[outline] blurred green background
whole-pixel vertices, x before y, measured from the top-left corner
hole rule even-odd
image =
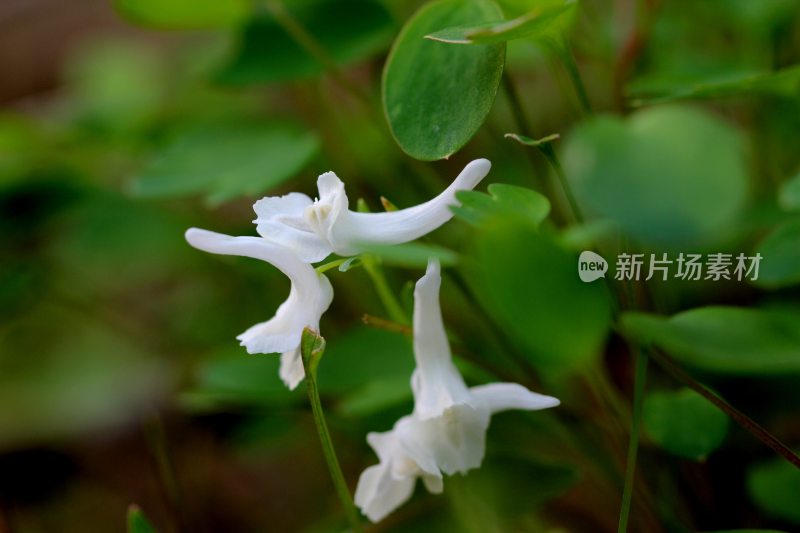
[[[308,0],[285,2],[155,0],[2,0],[0,21],[0,532],[125,532],[127,507],[135,502],[160,532],[341,531],[345,526],[321,454],[304,391],[287,392],[277,377],[277,355],[248,356],[234,336],[270,316],[288,292],[289,281],[264,262],[203,254],[187,246],[182,233],[192,225],[237,235],[254,235],[252,203],[261,196],[300,191],[314,196],[316,175],[332,169],[346,182],[349,197],[380,211],[382,195],[399,207],[417,204],[442,190],[470,159],[486,157],[494,163],[486,182],[526,187],[515,196],[463,196],[467,211],[425,241],[453,251],[443,286],[443,310],[459,365],[470,383],[511,379],[562,399],[563,407],[542,413],[508,413],[493,419],[484,466],[466,476],[448,477],[442,497],[423,493],[370,531],[616,531],[625,469],[634,378],[629,340],[656,344],[789,446],[800,447],[800,66],[800,4],[793,0],[588,0],[519,38],[466,46],[408,39],[385,65],[390,48],[405,24],[420,34],[516,17],[558,3],[538,0],[446,0],[443,15],[411,18],[426,1]],[[795,470],[702,398],[651,364],[631,522],[631,531],[714,531],[750,527],[792,531],[800,527],[800,478]],[[329,345],[320,369],[320,385],[337,449],[352,489],[361,470],[377,461],[365,441],[366,432],[385,430],[411,409],[412,348],[402,334],[362,322],[362,316],[387,317],[365,269],[329,273],[337,295],[321,326]],[[598,248],[612,264],[616,252],[763,254],[759,281],[638,282],[626,304],[614,283],[581,284],[575,275],[577,253]],[[412,282],[421,276],[425,258],[408,249],[382,257],[382,270],[409,313]],[[577,220],[551,163],[557,153],[584,219]],[[503,137],[561,135],[541,151]],[[581,102],[566,56],[574,56],[594,115]],[[666,316],[632,315],[619,326],[620,307]]]

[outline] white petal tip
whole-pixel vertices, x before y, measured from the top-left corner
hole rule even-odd
[[[480,158],[472,161],[465,167],[475,171],[476,173],[481,172],[488,173],[491,168],[492,164],[489,160],[484,158]]]
[[[319,175],[317,182],[318,187],[320,194],[333,190],[343,185],[343,183],[336,173],[332,171],[328,171]]]
[[[213,252],[215,244],[232,239],[230,236],[202,229],[198,228],[189,228],[185,233],[185,239],[191,246],[200,250]]]
[[[481,179],[486,176],[491,169],[492,165],[488,159],[483,158],[472,161],[465,166],[464,171],[474,176],[478,179]]]
[[[295,390],[303,378],[302,377],[299,379],[293,380],[286,379],[282,379],[283,382],[288,389],[292,391]]]
[[[547,396],[531,393],[535,395],[528,400],[525,405],[521,407],[522,409],[537,410],[546,409],[556,407],[561,404],[560,400],[554,397]]]
[[[440,277],[441,268],[440,263],[438,259],[433,257],[428,259],[425,276]]]
[[[454,182],[455,188],[459,190],[473,189],[489,172],[491,168],[491,162],[486,159],[476,159],[467,164]]]

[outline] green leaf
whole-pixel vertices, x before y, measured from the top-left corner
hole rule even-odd
[[[382,330],[362,326],[352,329],[345,334],[335,337],[327,348],[326,355],[320,365],[319,373],[320,377],[319,384],[322,394],[350,393],[377,385],[368,385],[373,382],[382,383],[393,380],[404,380],[408,386],[414,366],[414,359],[410,341],[402,335]]]
[[[157,530],[152,525],[138,506],[132,504],[129,506],[127,516],[127,533],[157,533]]]
[[[661,391],[649,393],[646,397],[643,407],[643,426],[646,433],[656,444],[668,451],[679,456],[701,461],[722,444],[728,429],[728,417],[704,398],[692,390],[685,388],[677,391]]]
[[[389,43],[394,31],[394,21],[383,5],[372,0],[325,0],[312,3],[286,3],[286,8],[292,17],[313,39],[338,66],[344,66],[364,59],[384,50]],[[217,74],[217,81],[226,84],[252,84],[287,81],[319,75],[325,71],[323,63],[286,31],[272,15],[266,13],[251,20],[243,29],[235,52]]]
[[[364,252],[370,254],[377,256],[387,265],[402,267],[426,267],[429,258],[437,258],[442,265],[449,266],[455,264],[458,259],[458,254],[454,251],[440,246],[416,242],[411,242],[398,245],[382,245],[370,244],[364,246]]]
[[[560,134],[557,133],[546,136],[539,139],[534,139],[524,135],[512,133],[507,133],[503,137],[512,139],[523,145],[539,148],[551,143],[560,138]]]
[[[451,44],[494,44],[519,39],[530,39],[534,40],[549,39],[559,35],[573,17],[577,4],[576,0],[555,0],[546,2],[539,2],[535,9],[515,19],[492,22],[471,26],[452,27],[437,31],[425,37],[426,38]]]
[[[800,312],[788,309],[763,310],[717,306],[711,306],[683,312],[669,318],[639,313],[625,313],[622,318],[622,326],[625,334],[641,342],[654,344],[685,364],[709,371],[730,374],[754,375],[800,374]]]
[[[431,32],[448,26],[479,23],[500,18],[501,14],[498,6],[490,0],[439,0],[425,5],[408,21],[393,45],[383,73],[383,104],[393,136],[404,151],[414,158],[427,161],[445,158],[456,152],[476,133],[488,114],[494,101],[501,79],[505,58],[505,44],[470,47],[458,47],[423,39]]]
[[[768,515],[791,523],[800,525],[800,506],[798,506],[798,496],[800,492],[800,470],[784,460],[779,458],[775,458],[754,466],[748,471],[747,482],[748,491],[753,501],[762,511]]]
[[[475,239],[475,262],[470,278],[479,297],[496,321],[508,334],[511,340],[537,365],[558,368],[577,368],[597,359],[602,349],[609,329],[611,317],[609,295],[604,283],[582,283],[577,276],[577,255],[562,248],[550,237],[538,232],[531,224],[513,220],[497,220],[479,231]]]
[[[199,410],[214,410],[220,406],[239,405],[267,406],[289,404],[300,401],[305,397],[301,387],[294,391],[289,391],[279,378],[280,357],[276,354],[247,355],[240,347],[234,347],[221,355],[201,363],[196,370],[195,386],[182,398],[184,403]]]
[[[339,404],[337,411],[343,415],[353,417],[365,417],[412,400],[412,392],[409,376],[398,376],[370,381],[345,397]]]
[[[759,245],[756,251],[762,255],[760,267],[759,277],[753,282],[761,286],[774,288],[800,284],[800,218],[783,224],[770,233]]]
[[[32,306],[13,320],[5,320],[9,334],[0,337],[0,431],[0,452],[106,431],[137,420],[141,413],[163,399],[174,376],[172,367],[142,352],[124,336],[93,322],[91,316],[75,314],[75,307],[56,308],[52,303]],[[43,334],[46,330],[48,338],[44,343]]]
[[[760,93],[773,93],[794,96],[800,87],[800,64],[774,72],[742,73],[735,73],[723,75],[715,75],[708,79],[697,81],[689,86],[667,87],[659,90],[650,86],[647,91],[641,90],[633,95],[632,106],[638,106],[658,104],[683,100],[698,99],[718,99],[741,94]]]
[[[800,211],[800,174],[798,174],[783,184],[780,189],[778,199],[782,208],[788,211]]]
[[[104,132],[139,132],[155,120],[166,99],[168,74],[165,70],[164,60],[153,50],[142,43],[129,39],[115,37],[93,39],[78,47],[66,66],[65,75],[69,92],[72,99],[67,109],[73,113],[78,122]]]
[[[200,29],[226,27],[234,25],[243,20],[251,12],[251,2],[246,0],[114,0],[115,7],[121,15],[134,23],[144,26],[161,29]]]
[[[195,126],[179,132],[160,151],[154,159],[135,179],[134,192],[143,197],[161,198],[205,194],[210,203],[215,204],[244,195],[257,196],[295,176],[317,153],[319,145],[317,138],[300,127],[289,123],[249,124],[223,124]]]
[[[745,201],[747,186],[742,140],[736,131],[715,117],[693,108],[672,106],[643,110],[624,121],[614,117],[604,116],[578,126],[568,137],[562,155],[565,171],[584,212],[616,221],[635,240],[652,244],[673,246],[708,243],[732,226]]]
[[[476,191],[460,191],[455,194],[461,205],[451,207],[451,211],[460,219],[474,226],[480,226],[493,218],[500,217],[517,216],[537,226],[546,218],[550,210],[550,204],[547,198],[537,192],[527,188],[504,184],[494,184],[489,185],[487,194]]]

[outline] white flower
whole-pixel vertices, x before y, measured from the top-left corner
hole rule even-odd
[[[251,257],[268,262],[285,274],[292,281],[288,298],[279,307],[274,317],[267,321],[253,326],[237,337],[250,353],[281,353],[280,377],[290,389],[294,389],[304,377],[304,370],[300,354],[300,343],[303,330],[307,327],[317,331],[322,314],[328,309],[333,297],[333,290],[328,279],[314,270],[312,266],[298,258],[291,250],[260,237],[239,236],[235,237],[191,227],[186,233],[186,239],[193,247],[211,253]]]
[[[424,420],[442,415],[446,409],[459,405],[473,405],[472,398],[461,375],[453,364],[449,345],[444,328],[439,301],[439,291],[441,283],[440,267],[438,261],[429,261],[426,273],[416,284],[414,293],[413,340],[416,368],[412,376],[411,382],[415,400],[415,415]]]
[[[354,499],[355,503],[370,520],[376,523],[411,497],[417,478],[422,478],[427,489],[433,493],[441,493],[443,486],[441,473],[432,457],[424,449],[413,446],[413,439],[408,440],[409,446],[399,435],[416,433],[412,426],[417,422],[412,416],[405,416],[399,420],[391,431],[380,433],[369,433],[366,439],[380,459],[380,463],[367,468],[360,477]]]
[[[399,244],[416,239],[434,230],[446,222],[453,216],[449,206],[458,205],[455,196],[456,191],[473,189],[489,172],[492,164],[484,158],[469,162],[452,184],[436,197],[420,205],[391,212],[365,213],[350,211],[343,183],[333,172],[327,172],[319,176],[317,183],[319,198],[314,200],[301,193],[292,193],[279,197],[266,197],[256,202],[254,207],[257,217],[254,221],[261,236],[290,248],[303,260],[312,263],[320,261],[333,252],[343,256],[358,255],[366,246]]]
[[[389,432],[369,434],[368,441],[379,457],[379,464],[368,468],[361,475],[356,492],[356,503],[370,520],[376,523],[410,498],[417,478],[421,477],[430,492],[439,493],[442,489],[442,474],[464,473],[481,465],[485,452],[485,436],[493,413],[513,409],[537,410],[557,406],[559,399],[535,393],[516,383],[496,383],[467,388],[461,375],[453,364],[442,321],[439,303],[440,269],[437,262],[430,261],[425,275],[417,283],[415,293],[414,322],[414,345],[417,367],[412,377],[415,406],[412,414],[402,417]]]

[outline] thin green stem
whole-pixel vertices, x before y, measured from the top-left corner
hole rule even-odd
[[[532,132],[518,92],[513,82],[508,73],[504,73],[502,77],[503,87],[509,103],[516,128],[524,135],[530,135]],[[543,193],[553,196],[546,181],[542,179],[538,179],[538,185]],[[535,169],[536,163],[532,156],[532,152],[526,150],[526,154],[532,167]]]
[[[648,360],[642,349],[638,347],[634,386],[633,409],[628,449],[626,471],[618,527],[618,533],[625,533],[627,530],[632,500],[638,450],[640,429],[642,413],[642,406],[646,380]]]
[[[566,70],[581,106],[581,109],[584,114],[589,116],[593,114],[593,109],[590,101],[577,64],[569,44],[565,41],[551,46],[560,59]]]
[[[576,199],[568,182],[565,173],[555,150],[550,143],[546,143],[539,147],[539,149],[545,157],[553,169],[556,175],[572,212],[573,218],[576,222],[582,224],[584,219]]]
[[[339,267],[347,262],[351,262],[348,269],[354,268],[360,265],[359,260],[361,259],[358,257],[345,257],[328,262],[315,268],[315,270],[318,274],[322,274],[328,271]]]
[[[550,143],[543,143],[537,147],[554,171],[572,212],[572,219],[581,224],[583,220],[581,212],[567,180],[559,159],[556,152]],[[517,90],[513,82],[506,73],[503,77],[504,86],[516,125],[522,134],[527,135],[531,134],[530,126],[526,116]],[[542,186],[550,197],[555,198],[554,191],[550,190],[550,187],[545,184]],[[531,162],[535,167],[535,162]]]
[[[160,490],[162,491],[171,520],[169,531],[180,531],[186,526],[182,509],[182,500],[173,463],[169,452],[166,433],[160,413],[154,412],[143,421],[143,432],[154,461]]]
[[[308,333],[304,332],[304,338],[302,342],[302,358],[304,366],[308,395],[312,410],[313,416],[323,452],[334,487],[342,505],[353,532],[359,533],[363,531],[358,511],[354,504],[331,439],[321,402],[317,382],[317,365],[324,349],[324,340],[313,333],[321,344],[314,345],[314,351],[305,349],[309,344],[305,338]]]
[[[369,95],[348,80],[342,73],[335,60],[316,39],[286,8],[281,0],[267,0],[265,4],[267,9],[273,16],[280,26],[294,39],[297,44],[322,65],[325,70],[344,88],[358,98],[366,102],[370,101]]]
[[[365,254],[362,258],[362,263],[364,268],[372,281],[377,293],[387,312],[392,320],[401,324],[408,325],[409,321],[402,307],[390,287],[385,277],[382,269],[373,255]]]
[[[730,404],[718,394],[705,385],[697,381],[686,372],[666,354],[653,350],[651,354],[652,359],[676,379],[705,398],[724,412],[743,428],[794,466],[800,470],[800,457],[791,449],[759,424]]]
[[[507,72],[502,75],[503,86],[511,108],[513,118],[517,128],[525,135],[531,135],[530,127],[518,92],[508,73]]]
[[[347,261],[350,258],[342,258],[324,264],[319,266],[314,269],[319,275],[327,271],[338,267]]]

